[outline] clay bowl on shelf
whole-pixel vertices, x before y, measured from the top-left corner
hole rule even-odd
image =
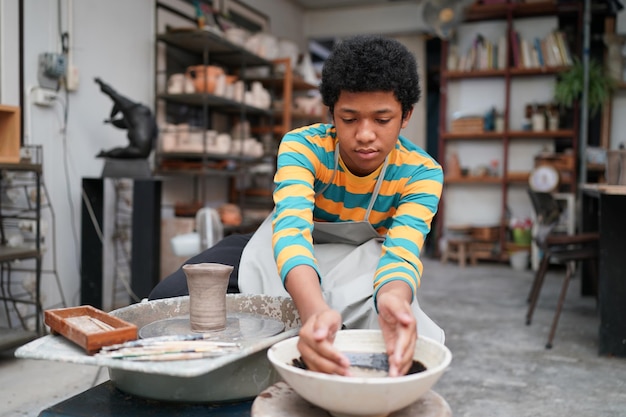
[[[417,342],[413,359],[425,366],[427,370],[398,377],[379,376],[376,371],[370,376],[366,373],[348,377],[310,371],[296,365],[300,359],[300,354],[297,348],[298,337],[293,337],[274,344],[267,352],[268,358],[283,380],[304,399],[338,417],[383,417],[412,404],[429,391],[442,375],[451,362],[452,355],[448,348],[442,344],[426,337],[419,337]],[[368,353],[375,358],[385,353],[382,333],[378,330],[342,330],[336,334],[335,345],[342,351],[357,356],[363,353]]]

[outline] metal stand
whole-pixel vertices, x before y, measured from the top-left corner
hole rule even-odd
[[[146,159],[118,159],[106,158],[102,173],[102,177],[119,178],[147,179],[152,177],[152,172],[149,164]]]
[[[160,281],[160,248],[161,194],[162,184],[160,180],[152,179],[134,179],[133,186],[131,272],[131,285],[133,292],[140,299],[147,297],[152,288]],[[83,192],[81,242],[81,303],[91,305],[98,308],[102,308],[103,302],[103,290],[102,286],[103,270],[103,252],[102,231],[104,227],[103,209],[104,205],[104,178],[83,178]]]

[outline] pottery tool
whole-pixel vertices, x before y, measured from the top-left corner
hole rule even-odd
[[[179,353],[175,353],[161,354],[150,355],[131,357],[125,357],[124,360],[137,361],[165,361],[184,360],[188,360],[208,358],[215,357],[215,355],[205,353],[201,352],[183,352]]]
[[[220,356],[240,349],[241,345],[237,343],[220,342],[216,342],[204,340],[185,340],[183,341],[172,340],[168,341],[153,341],[147,344],[140,346],[129,344],[129,346],[123,346],[113,350],[102,350],[97,356],[113,358],[114,359],[139,360],[170,360],[191,359]]]
[[[196,333],[192,334],[161,336],[153,337],[130,341],[124,343],[101,347],[103,352],[112,351],[124,348],[149,346],[165,342],[184,341],[207,341],[216,340],[215,335],[208,333]]]

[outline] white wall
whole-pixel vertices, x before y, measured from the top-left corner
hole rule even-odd
[[[74,64],[80,72],[80,84],[77,91],[70,93],[66,103],[69,107],[66,138],[61,131],[63,126],[63,107],[60,103],[51,108],[24,105],[30,116],[26,123],[29,143],[42,144],[44,151],[44,178],[56,216],[57,240],[56,245],[58,271],[67,300],[74,304],[79,302],[80,277],[79,272],[80,247],[81,179],[85,177],[100,177],[104,161],[94,157],[100,150],[127,145],[126,132],[102,123],[112,109],[112,101],[101,92],[93,80],[100,77],[123,95],[152,107],[153,100],[154,2],[150,0],[80,0],[74,2],[72,43]],[[37,85],[37,59],[39,52],[60,52],[56,1],[24,0],[25,21],[24,32],[24,78],[26,88]],[[45,305],[57,302],[57,292],[52,279],[44,280],[42,291],[46,296]],[[67,0],[62,2],[62,29],[67,30]],[[51,253],[46,253],[44,267],[51,265]],[[11,18],[17,22],[17,14]],[[3,46],[8,41],[3,37]]]
[[[304,24],[304,14],[302,8],[298,6],[289,0],[242,0],[242,2],[259,11],[269,17],[270,27],[270,32],[279,38],[284,38],[296,42],[303,52],[307,47],[307,33],[303,30]]]
[[[626,115],[626,89],[622,89],[616,92],[613,99],[612,108],[611,128],[610,147],[612,149],[617,149],[620,143],[624,143],[626,146],[626,118],[623,116]],[[623,35],[626,35],[626,11],[622,11],[617,15],[616,32]],[[623,81],[626,82],[626,63],[624,72]]]
[[[423,21],[421,12],[423,5],[419,2],[399,2],[386,5],[375,5],[358,7],[340,8],[325,10],[314,10],[305,12],[305,23],[304,30],[307,37],[313,39],[326,39],[334,37],[342,37],[365,33],[391,34],[408,33],[415,33],[427,31],[427,27]]]
[[[16,106],[19,106],[19,44],[17,40],[19,36],[18,15],[18,2],[11,0],[0,0],[0,104]]]

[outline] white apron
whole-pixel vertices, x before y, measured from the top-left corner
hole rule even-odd
[[[363,221],[334,222],[315,222],[312,234],[314,243],[314,254],[317,260],[321,276],[321,286],[324,298],[330,307],[340,312],[345,328],[379,329],[378,319],[373,300],[373,277],[379,262],[383,237],[378,234],[368,220],[372,208],[380,189],[387,165],[387,159],[382,168]],[[265,294],[275,296],[289,296],[279,276],[272,249],[272,213],[264,221],[245,247],[240,261],[238,278],[239,288],[242,293],[257,294]],[[421,309],[415,297],[411,306],[417,321],[419,335],[423,335],[443,343],[445,338],[443,330],[428,317]],[[337,170],[339,152],[336,148],[335,161],[335,171]],[[316,194],[322,194],[323,189]]]

